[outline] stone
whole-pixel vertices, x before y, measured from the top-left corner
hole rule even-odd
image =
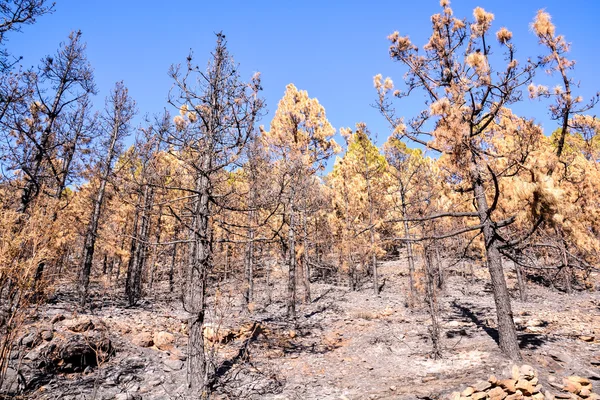
[[[548,325],[548,323],[547,322],[540,319],[532,319],[527,322],[527,326],[530,327],[542,327]]]
[[[504,389],[510,394],[515,393],[517,389],[516,387],[516,383],[517,381],[513,379],[506,379],[498,381],[498,385]]]
[[[459,392],[453,392],[450,396],[450,400],[460,400],[461,398],[461,393]]]
[[[94,329],[95,326],[91,318],[85,316],[81,316],[67,321],[63,324],[67,329],[73,332],[79,333]]]
[[[178,359],[182,361],[186,361],[187,359],[187,355],[179,349],[175,347],[173,347],[170,351],[169,349],[170,358],[173,359]]]
[[[65,316],[61,314],[56,314],[51,320],[51,324],[55,324],[57,322],[63,321],[65,318]]]
[[[475,391],[476,390],[472,387],[467,387],[466,389],[462,391],[461,395],[464,397],[468,397],[472,395]]]
[[[593,393],[586,387],[583,387],[579,393],[579,396],[586,398],[587,398]]]
[[[203,334],[206,341],[214,343],[227,343],[234,339],[236,336],[234,332],[228,329],[210,324],[206,324],[203,328]]]
[[[581,384],[577,382],[565,378],[564,380],[563,378],[563,390],[567,391],[571,393],[578,394],[582,388]]]
[[[585,336],[581,335],[583,336],[579,336],[579,339],[586,342],[592,342],[596,339],[595,338],[594,336]]]
[[[50,341],[52,340],[54,335],[52,330],[45,330],[41,332],[41,338],[45,341]]]
[[[5,373],[5,376],[1,386],[0,387],[0,393],[10,395],[16,395],[19,390],[20,386],[20,380],[18,374],[16,370],[11,368],[8,368]],[[11,397],[6,397],[9,398]]]
[[[476,391],[483,392],[487,390],[492,387],[491,383],[487,381],[480,381],[482,382],[478,382],[475,386],[474,384],[474,388]]]
[[[532,395],[532,399],[535,400],[545,400],[546,398],[544,394],[540,393],[535,393],[537,394]]]
[[[534,378],[536,374],[535,370],[530,366],[528,365],[522,365],[520,369],[520,374],[527,379],[530,380]]]
[[[495,375],[491,375],[488,379],[488,382],[493,385],[497,385],[498,381],[497,377]]]
[[[532,394],[536,393],[535,388],[535,386],[531,384],[532,383],[525,379],[521,379],[517,381],[515,386],[517,390],[522,392],[523,395],[528,396],[532,395]]]
[[[491,400],[501,400],[505,398],[508,394],[500,387],[495,387],[488,392],[488,395]]]
[[[153,338],[154,346],[161,350],[169,350],[172,348],[175,341],[174,335],[165,331],[161,331],[154,334]]]
[[[520,369],[517,365],[513,365],[512,370],[512,379],[516,381],[518,381],[520,377]]]
[[[523,393],[519,390],[518,390],[513,394],[511,394],[506,397],[505,400],[519,400],[523,399]]]
[[[177,370],[181,370],[183,367],[184,363],[180,360],[179,360],[168,359],[164,361],[165,367],[166,365],[169,369],[177,371]]]
[[[583,377],[577,376],[570,376],[566,378],[572,382],[578,383],[583,386],[591,384],[591,381],[588,379]]]
[[[55,369],[61,372],[81,372],[88,366],[95,367],[100,363],[106,362],[114,353],[114,349],[109,338],[97,332],[93,332],[93,334],[86,335],[76,334],[67,334],[58,338],[47,344],[42,354],[47,361],[49,370]]]
[[[486,399],[487,397],[487,393],[485,392],[476,392],[472,394],[471,397],[472,400],[479,400]]]
[[[31,348],[35,346],[37,341],[38,341],[38,337],[37,333],[33,332],[28,334],[21,338],[20,342],[23,346]]]
[[[137,346],[142,347],[150,347],[155,344],[154,343],[151,333],[147,332],[142,332],[133,337],[132,342],[134,344]]]

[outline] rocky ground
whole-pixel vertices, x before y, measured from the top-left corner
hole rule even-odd
[[[431,357],[430,319],[424,307],[410,308],[406,306],[406,266],[398,262],[386,262],[381,265],[381,275],[385,283],[380,296],[374,296],[368,285],[355,293],[337,284],[315,282],[312,287],[313,302],[300,306],[297,322],[286,320],[283,293],[273,292],[273,303],[266,307],[264,297],[257,300],[252,313],[243,310],[233,283],[223,285],[211,298],[212,310],[205,332],[211,361],[217,372],[213,386],[214,398],[297,399],[424,399],[460,398],[467,385],[489,381],[490,375],[511,377],[513,365],[501,356],[496,344],[495,314],[492,296],[485,272],[478,269],[475,277],[465,278],[461,271],[447,270],[445,289],[440,296],[443,358],[435,360]],[[153,289],[139,306],[131,308],[113,290],[97,287],[91,313],[78,314],[76,299],[69,288],[59,289],[49,303],[32,312],[28,323],[23,327],[3,391],[9,396],[42,399],[185,399],[186,315],[177,296],[162,288]],[[525,363],[536,369],[536,378],[548,398],[566,376],[578,376],[600,389],[600,292],[580,291],[570,295],[530,282],[527,302],[520,302],[515,292],[513,303]],[[473,391],[462,398],[492,398],[487,393]],[[509,286],[515,286],[514,278],[509,273]],[[491,383],[486,390],[497,389]]]

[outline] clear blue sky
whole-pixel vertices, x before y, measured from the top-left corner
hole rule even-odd
[[[166,97],[171,84],[166,72],[171,64],[183,62],[192,48],[198,61],[205,62],[215,41],[214,32],[223,31],[228,38],[229,47],[246,78],[255,71],[261,71],[269,113],[262,121],[267,127],[287,83],[291,82],[322,102],[332,124],[337,128],[364,120],[376,135],[378,144],[384,141],[390,131],[381,117],[371,106],[376,97],[371,78],[379,72],[400,82],[404,70],[388,58],[386,36],[395,30],[409,35],[418,46],[426,42],[430,28],[429,16],[440,11],[439,0],[404,1],[308,0],[295,2],[279,1],[128,1],[56,0],[56,13],[39,18],[37,23],[10,37],[8,47],[13,54],[22,55],[24,67],[35,66],[43,56],[54,52],[70,31],[80,29],[88,46],[88,56],[95,70],[96,82],[100,92],[94,103],[100,107],[115,81],[124,80],[138,104],[140,115],[160,112],[166,105]],[[541,50],[529,26],[537,10],[543,7],[551,14],[559,32],[572,42],[571,58],[577,60],[576,76],[582,84],[579,94],[587,98],[600,89],[600,42],[598,18],[600,2],[589,0],[512,0],[496,1],[454,0],[451,5],[457,17],[472,17],[472,9],[478,5],[495,14],[493,32],[503,25],[512,30],[520,59],[539,54]],[[544,106],[531,101],[524,107],[526,114],[544,123],[547,135],[556,127],[549,124]],[[422,105],[416,100],[397,104],[405,116],[413,116]]]

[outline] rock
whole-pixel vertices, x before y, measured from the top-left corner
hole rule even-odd
[[[482,381],[474,385],[474,389],[479,392],[483,392],[487,390],[492,387],[491,383],[487,381]]]
[[[142,332],[138,334],[132,339],[132,343],[140,347],[150,347],[155,344],[154,343],[152,335],[148,332]]]
[[[20,385],[19,384],[20,379],[19,378],[17,371],[9,367],[6,371],[4,379],[0,388],[0,393],[10,395],[16,395],[19,390]],[[9,398],[11,397],[6,397]]]
[[[206,324],[203,328],[203,334],[206,341],[214,343],[227,343],[234,339],[236,335],[232,331],[228,329],[211,324]],[[292,337],[291,334],[290,332],[290,337]]]
[[[512,379],[516,381],[518,381],[520,377],[520,370],[519,366],[515,365],[514,364],[511,371],[512,373]]]
[[[150,381],[149,380],[148,385],[154,387],[161,385],[163,383],[162,379],[156,379],[154,380]]]
[[[495,375],[491,375],[488,379],[488,382],[493,385],[497,385],[498,381],[497,377]]]
[[[155,333],[153,338],[154,346],[161,350],[169,350],[172,348],[175,341],[174,335],[168,332],[164,331],[159,332]]]
[[[98,332],[94,332],[94,334],[87,335],[77,334],[65,335],[64,337],[56,338],[51,342],[47,344],[42,353],[48,363],[47,368],[51,369],[55,369],[61,372],[71,372],[82,371],[88,366],[94,367],[98,365],[98,362],[105,362],[115,353],[110,340]]]
[[[45,330],[41,332],[41,338],[45,341],[50,341],[52,340],[54,335],[52,330]]]
[[[575,381],[566,378],[564,379],[563,380],[563,390],[567,391],[571,393],[578,394],[582,388],[581,384]]]
[[[175,347],[174,347],[170,350],[169,351],[171,360],[172,359],[178,359],[182,361],[188,360],[187,359],[187,355],[184,353],[179,349]]]
[[[468,397],[472,395],[475,391],[476,390],[472,387],[468,387],[460,394],[464,397]]]
[[[532,399],[535,400],[545,400],[546,398],[547,397],[543,394],[541,393],[537,393],[533,395],[532,394]]]
[[[32,332],[20,338],[20,344],[26,347],[31,348],[35,346],[39,341],[39,337],[37,333],[36,332]]]
[[[530,380],[534,378],[536,374],[535,370],[530,366],[528,365],[524,365],[520,367],[520,374],[527,379]]]
[[[566,378],[572,382],[578,383],[583,386],[592,384],[590,383],[592,382],[588,379],[583,377],[577,376],[570,376]]]
[[[485,392],[476,392],[472,394],[471,397],[472,400],[481,400],[487,398],[487,393]]]
[[[571,393],[557,393],[555,396],[556,399],[571,399],[573,398],[573,394]]]
[[[533,319],[528,321],[527,322],[527,326],[530,327],[543,327],[548,325],[548,323],[547,322],[540,319]]]
[[[518,390],[513,394],[511,394],[506,397],[505,400],[519,400],[523,399],[523,393],[519,390]]]
[[[168,359],[164,361],[165,366],[172,370],[181,370],[183,367],[184,363],[180,360],[178,360]]]
[[[585,342],[593,342],[595,339],[595,337],[593,336],[579,336],[579,339]]]
[[[85,332],[89,330],[94,329],[95,326],[91,318],[85,316],[81,316],[64,322],[64,326],[71,331],[78,333]]]
[[[501,400],[505,398],[508,394],[500,387],[495,387],[488,392],[488,395],[491,400]]]
[[[579,393],[579,396],[586,398],[587,398],[592,394],[591,390],[590,390],[586,387],[583,387]]]
[[[51,320],[51,324],[55,324],[57,322],[63,321],[65,318],[65,316],[61,314],[56,314]]]
[[[515,393],[517,389],[516,388],[516,383],[517,381],[513,379],[506,379],[498,381],[498,385],[501,387],[510,394]]]
[[[519,379],[521,380],[518,380],[515,386],[517,390],[522,392],[523,395],[530,396],[535,393],[536,393],[536,387],[533,385],[528,380],[524,379]]]

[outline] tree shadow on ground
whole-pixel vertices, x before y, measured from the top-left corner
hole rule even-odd
[[[472,322],[478,327],[482,329],[499,345],[499,335],[497,329],[488,325],[485,320],[481,318],[482,311],[477,311],[473,305],[469,304],[460,304],[456,300],[452,302],[452,307],[456,309],[464,319],[470,320]],[[555,341],[555,339],[543,334],[522,333],[518,335],[519,347],[522,349],[534,350],[539,348],[544,344],[548,342]]]

